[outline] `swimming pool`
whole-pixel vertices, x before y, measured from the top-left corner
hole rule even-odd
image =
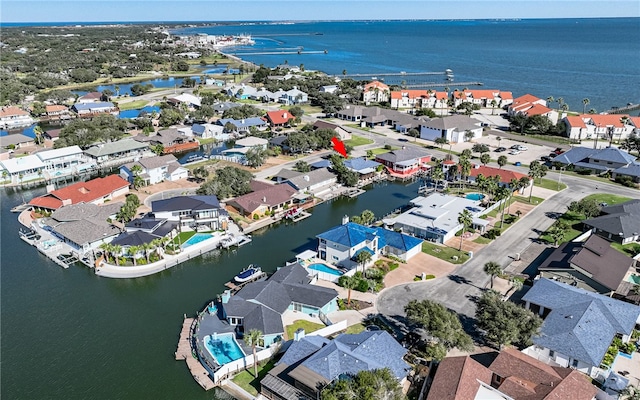
[[[638,285],[640,285],[640,275],[633,274],[629,276],[627,280],[632,283]]]
[[[470,200],[479,201],[484,199],[485,195],[478,193],[470,193],[465,196],[465,198]]]
[[[216,361],[217,365],[223,365],[239,359],[245,357],[245,354],[240,347],[232,334],[225,334],[219,335],[213,334],[215,335],[208,335],[204,337],[204,343],[207,350]]]
[[[196,233],[196,234],[187,240],[182,246],[184,248],[188,247],[195,244],[199,243],[212,237],[212,235],[207,233]]]
[[[342,276],[343,274],[342,272],[333,268],[329,267],[326,265],[322,263],[313,263],[315,264],[310,264],[307,268],[337,276]]]

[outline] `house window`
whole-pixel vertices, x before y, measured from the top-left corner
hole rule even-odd
[[[552,350],[550,350],[549,353],[549,357],[552,358],[555,356],[555,352]]]
[[[338,257],[334,255],[333,257],[332,255],[332,259],[335,261],[338,261],[340,259]]]
[[[573,359],[571,363],[571,367],[573,368],[577,368],[578,367],[578,363],[579,361],[575,359]]]

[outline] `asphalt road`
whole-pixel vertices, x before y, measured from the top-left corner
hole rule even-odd
[[[538,237],[538,233],[546,230],[554,221],[554,215],[565,212],[569,203],[592,193],[610,193],[635,198],[639,197],[639,191],[612,184],[602,184],[580,178],[563,176],[561,181],[567,184],[568,188],[551,196],[512,226],[507,232],[476,253],[473,258],[456,269],[452,274],[426,282],[409,283],[386,289],[378,296],[376,305],[379,313],[391,317],[404,317],[404,306],[411,300],[434,300],[459,313],[464,321],[473,319],[475,314],[475,304],[473,300],[479,296],[487,285],[490,279],[483,271],[484,264],[489,261],[495,261],[505,267],[511,262],[516,253],[524,251],[530,243]]]

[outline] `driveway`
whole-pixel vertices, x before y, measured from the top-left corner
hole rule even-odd
[[[405,283],[409,283],[413,282],[416,276],[421,276],[423,272],[427,275],[433,275],[437,278],[443,277],[448,275],[455,269],[455,265],[425,253],[420,253],[409,260],[408,264],[403,264],[398,268],[390,272],[385,276],[384,281],[385,287],[391,287]]]

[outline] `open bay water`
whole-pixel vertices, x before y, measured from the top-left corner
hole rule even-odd
[[[640,103],[640,18],[605,18],[595,19],[468,20],[454,21],[363,21],[279,23],[248,23],[177,29],[175,34],[250,34],[256,42],[255,46],[222,50],[231,53],[269,52],[300,47],[305,51],[327,51],[327,54],[311,54],[241,55],[242,59],[270,67],[287,62],[291,65],[304,64],[306,69],[319,70],[334,75],[361,73],[370,74],[408,72],[439,72],[451,68],[455,76],[454,82],[444,82],[443,76],[429,76],[418,80],[407,75],[404,79],[408,85],[424,82],[441,82],[452,90],[456,88],[463,89],[455,82],[482,82],[484,86],[469,86],[470,89],[496,89],[513,92],[515,97],[530,93],[544,99],[550,97],[563,98],[570,110],[582,112],[584,98],[591,100],[586,110],[594,108],[598,113],[630,103]],[[552,109],[559,105],[553,102]]]
[[[252,233],[253,242],[233,252],[225,250],[208,253],[161,273],[144,278],[120,280],[97,277],[93,271],[83,266],[73,266],[65,270],[43,256],[19,238],[17,215],[10,212],[12,207],[43,193],[45,189],[17,192],[7,189],[0,190],[1,211],[0,272],[1,301],[0,396],[4,399],[229,399],[227,394],[217,390],[205,392],[190,375],[185,362],[175,360],[174,356],[184,313],[192,316],[225,289],[224,284],[250,263],[255,263],[270,273],[302,251],[317,246],[316,235],[340,223],[344,215],[355,215],[368,208],[379,217],[405,204],[417,194],[418,184],[382,183],[355,199],[339,199],[314,207],[311,217],[298,223],[284,223]]]

